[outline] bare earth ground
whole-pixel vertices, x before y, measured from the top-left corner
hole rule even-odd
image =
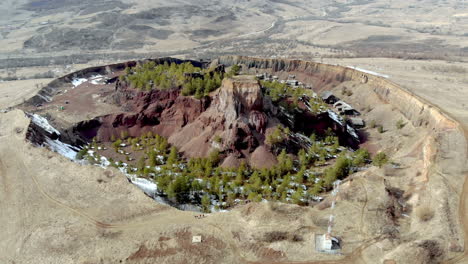
[[[53,79],[31,79],[33,80],[28,80],[5,82],[0,82],[0,109],[11,107],[15,105],[19,104],[33,96],[42,88],[42,85],[45,85]]]
[[[383,74],[389,75],[389,79],[399,84],[410,91],[429,101],[434,105],[439,106],[455,118],[466,125],[468,124],[468,63],[454,62],[448,62],[436,60],[423,61],[417,60],[403,60],[384,58],[361,58],[357,59],[325,59],[324,62],[339,65],[357,67]]]
[[[343,256],[324,255],[313,251],[313,234],[325,232],[330,209],[329,200],[313,208],[264,203],[241,206],[227,213],[212,214],[197,220],[194,213],[180,211],[154,202],[115,171],[72,163],[55,153],[32,146],[23,139],[29,121],[20,110],[0,114],[0,238],[0,263],[7,263],[373,263],[426,263],[427,252],[420,245],[424,240],[439,239],[448,251],[447,263],[468,263],[466,240],[468,236],[467,128],[468,124],[468,66],[466,62],[468,42],[468,7],[464,1],[313,1],[219,1],[208,6],[202,1],[111,1],[102,7],[100,1],[21,1],[0,2],[0,78],[17,77],[33,80],[0,82],[0,109],[13,106],[34,95],[49,79],[35,79],[51,70],[55,77],[84,67],[133,58],[169,55],[196,59],[225,53],[264,56],[304,58],[347,66],[354,66],[388,75],[390,79],[440,108],[462,124],[464,132],[451,122],[441,125],[440,130],[433,132],[412,125],[396,108],[377,99],[368,86],[350,82],[334,88],[335,92],[363,111],[365,121],[378,120],[388,131],[382,134],[370,129],[369,136],[372,149],[388,151],[403,169],[375,168],[354,175],[345,183],[334,213],[336,217],[335,234],[343,239]],[[388,220],[386,211],[390,202],[384,189],[388,186],[401,188],[409,198],[406,204],[413,208],[395,224]],[[415,210],[427,206],[436,213],[430,221],[420,221]],[[279,241],[268,241],[264,238],[272,231],[285,231],[289,237]],[[32,11],[23,6],[29,2],[51,4],[40,11]],[[400,132],[394,126],[399,117],[409,123]],[[353,95],[343,97],[340,93],[343,85],[353,90]],[[191,244],[191,235],[202,235],[202,244]],[[331,59],[350,56],[377,58]],[[421,58],[425,60],[402,60],[394,58]],[[295,235],[302,237],[297,241],[290,238]],[[87,35],[87,43],[80,44]]]
[[[369,141],[392,155],[392,160],[400,164],[401,170],[373,168],[354,175],[343,186],[337,206],[333,212],[336,218],[334,231],[343,241],[343,256],[331,256],[315,252],[312,239],[315,233],[325,233],[328,216],[331,212],[329,200],[314,208],[264,203],[239,206],[230,212],[213,214],[197,220],[194,213],[180,211],[154,202],[135,187],[129,184],[121,174],[114,171],[72,163],[60,156],[45,149],[33,147],[23,139],[28,120],[21,111],[15,110],[0,116],[0,162],[2,212],[0,222],[6,223],[2,233],[3,262],[20,263],[115,263],[121,261],[127,263],[151,263],[155,262],[174,263],[258,263],[285,262],[318,263],[322,260],[337,260],[328,263],[373,263],[377,260],[396,260],[398,264],[410,259],[412,263],[425,263],[425,251],[415,245],[426,239],[437,237],[453,248],[446,258],[459,257],[463,244],[462,230],[457,225],[458,198],[454,193],[462,194],[462,186],[456,181],[463,181],[464,164],[460,157],[466,157],[466,143],[450,122],[439,128],[443,134],[434,134],[420,127],[416,128],[397,110],[390,105],[381,102],[368,86],[353,82],[347,82],[333,89],[338,95],[343,85],[353,90],[353,95],[341,97],[361,109],[365,121],[378,120],[387,130],[381,134],[372,129],[369,133]],[[409,211],[412,217],[397,219],[397,225],[386,216],[390,200],[383,193],[387,186],[403,188],[410,199],[407,204],[414,208],[430,205],[436,213],[432,220],[426,223],[422,222]],[[273,241],[267,240],[268,233],[284,230],[289,238]],[[393,126],[398,119],[404,119],[408,124],[400,131]],[[203,235],[202,244],[191,244],[191,235]],[[394,239],[387,237],[396,227],[398,231]],[[371,104],[374,108],[368,112],[364,110]],[[429,229],[431,233],[420,233]],[[295,234],[299,238],[292,240]]]

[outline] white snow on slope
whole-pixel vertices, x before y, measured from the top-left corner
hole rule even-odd
[[[87,81],[88,81],[88,79],[82,78],[76,78],[72,80],[72,83],[74,87],[76,87]]]
[[[157,189],[157,185],[153,182],[143,178],[135,178],[131,180],[134,185],[135,185],[145,192],[148,196],[153,197],[157,196],[156,195]]]
[[[356,139],[360,140],[359,139],[359,137],[356,132],[354,128],[348,125],[346,125],[347,132]]]
[[[344,124],[344,123],[341,117],[336,113],[333,111],[329,110],[327,111],[329,115],[334,121],[343,126],[346,125],[347,132],[353,137],[358,140],[359,140],[359,136],[357,134],[355,129],[347,124]]]
[[[385,78],[389,78],[391,76],[383,74],[368,70],[363,69],[358,67],[350,66],[346,66],[349,68],[353,69],[366,73],[378,76]]]
[[[57,133],[55,134],[60,135],[60,132],[50,125],[47,119],[37,114],[34,114],[30,116],[33,123],[34,123],[45,130],[46,131],[52,134],[53,133]]]
[[[330,118],[331,118],[336,122],[341,125],[343,125],[342,120],[340,116],[334,112],[330,110],[328,110],[327,113],[329,114]]]
[[[71,160],[75,160],[78,149],[68,144],[62,142],[58,140],[53,140],[49,138],[46,138],[46,140],[44,143],[50,150],[54,151]]]
[[[100,75],[97,75],[93,76],[89,79],[91,83],[91,84],[96,85],[103,84],[104,82],[104,76]]]
[[[82,78],[76,78],[72,80],[72,83],[74,87],[76,87],[84,83],[89,81],[91,84],[95,85],[104,84],[104,76],[100,75],[94,75],[89,78],[90,79]]]

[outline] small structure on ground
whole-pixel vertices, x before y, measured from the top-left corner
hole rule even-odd
[[[321,98],[325,103],[329,104],[333,104],[339,101],[339,97],[338,99],[331,91],[326,91],[321,94]]]
[[[341,100],[333,104],[333,106],[340,114],[349,115],[360,115],[360,113],[347,103]]]
[[[291,86],[298,86],[299,84],[299,82],[298,81],[293,79],[294,80],[287,80],[286,83]]]
[[[365,123],[363,119],[361,118],[355,117],[352,117],[348,118],[348,123],[355,128],[361,128],[365,127]]]
[[[192,243],[201,243],[202,241],[202,237],[200,236],[193,236],[192,239]]]
[[[331,235],[327,233],[325,234],[316,234],[315,237],[315,245],[316,251],[324,253],[333,254],[339,254],[341,249],[339,240],[336,238],[331,236]]]

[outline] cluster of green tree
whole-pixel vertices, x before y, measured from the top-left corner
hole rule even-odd
[[[266,143],[271,146],[273,146],[283,142],[283,141],[287,139],[290,133],[290,129],[288,127],[284,127],[280,125],[277,125],[275,129],[271,132],[266,135]]]
[[[278,102],[280,99],[288,97],[292,94],[294,93],[294,89],[293,89],[286,84],[275,81],[260,81],[261,85],[264,90],[265,94],[269,96],[273,102]]]
[[[306,155],[307,153],[307,165],[320,166],[325,165],[327,160],[334,158],[338,154],[345,149],[339,145],[339,141],[338,137],[334,136],[333,132],[329,128],[326,132],[323,138],[319,139],[314,133],[310,137],[311,146],[307,150]],[[303,153],[306,150],[302,150]],[[298,152],[301,154],[301,151]]]
[[[260,81],[261,85],[265,94],[271,98],[274,103],[283,102],[285,101],[282,99],[288,99],[288,104],[281,104],[282,106],[291,110],[293,109],[297,109],[300,98],[309,98],[308,103],[311,111],[315,113],[319,113],[324,111],[329,108],[327,104],[320,98],[314,95],[312,90],[301,87],[291,87],[285,83],[281,83],[277,81]]]
[[[143,90],[162,89],[169,89],[175,87],[182,87],[182,92],[184,96],[195,95],[198,99],[220,87],[222,80],[224,77],[224,73],[213,70],[206,72],[200,68],[194,66],[189,62],[179,64],[173,63],[156,64],[155,62],[150,62],[131,68],[126,68],[125,75],[120,76],[121,81],[129,82],[132,87]]]
[[[310,97],[309,103],[310,109],[312,112],[317,114],[325,111],[330,108],[328,106],[320,97],[315,96],[317,97]]]
[[[232,77],[240,74],[241,68],[242,67],[236,64],[232,66],[228,72],[227,71],[226,77]]]
[[[212,74],[206,72],[203,78],[193,78],[187,79],[183,86],[182,94],[186,96],[193,95],[198,99],[202,97],[207,95],[221,86],[223,75],[224,74],[216,72]]]
[[[379,168],[386,164],[389,161],[387,156],[384,152],[380,152],[374,157],[373,162],[374,165],[379,167]]]
[[[221,154],[216,150],[212,152],[205,158],[194,158],[187,160],[182,158],[174,146],[170,147],[165,138],[149,133],[137,138],[117,139],[113,144],[119,151],[122,145],[135,147],[135,153],[140,152],[140,157],[135,165],[127,165],[127,172],[152,179],[157,183],[159,191],[175,201],[181,203],[198,203],[208,212],[213,204],[217,208],[227,208],[235,204],[237,199],[242,200],[260,201],[264,199],[299,204],[305,204],[321,192],[330,188],[335,180],[344,178],[356,169],[370,162],[370,155],[366,150],[361,149],[354,152],[342,151],[343,148],[338,145],[338,139],[330,131],[322,138],[318,139],[313,133],[310,137],[312,144],[308,150],[302,149],[294,155],[288,154],[284,149],[277,157],[278,163],[270,168],[260,169],[250,168],[244,162],[238,168],[220,168],[219,163]],[[91,155],[87,154],[89,149],[104,149],[94,142],[80,152],[83,158],[87,158],[94,164],[100,157],[96,151]],[[379,153],[374,159],[374,164],[378,166],[387,161],[385,153]],[[332,166],[320,167],[316,166],[336,157],[336,161]],[[115,162],[109,158],[110,165],[117,167],[122,166],[123,161]],[[285,128],[278,128],[283,134]]]

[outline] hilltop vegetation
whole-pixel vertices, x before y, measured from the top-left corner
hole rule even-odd
[[[193,95],[198,99],[206,95],[220,87],[222,80],[225,76],[225,72],[214,69],[209,69],[205,70],[194,66],[189,62],[178,64],[174,63],[168,64],[167,62],[158,65],[154,62],[147,62],[147,63],[131,68],[126,68],[124,75],[120,76],[120,80],[129,84],[134,88],[149,91],[153,89],[161,89],[182,88],[182,94],[186,96],[191,96]],[[235,73],[229,72],[227,76],[233,75]]]
[[[264,94],[270,97],[273,103],[277,103],[286,108],[291,109],[297,109],[300,101],[312,112],[317,113],[323,112],[329,108],[326,103],[311,90],[301,87],[291,87],[285,83],[281,83],[277,81],[260,81]],[[286,104],[284,99],[289,100]]]

